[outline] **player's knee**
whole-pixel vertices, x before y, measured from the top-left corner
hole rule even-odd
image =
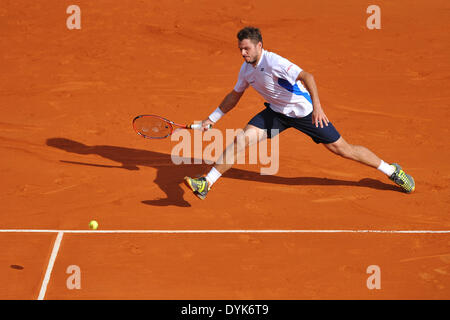
[[[347,144],[347,145],[340,148],[339,151],[339,155],[342,157],[349,159],[354,159],[355,157],[354,147],[351,145]]]
[[[256,143],[264,138],[264,131],[262,130],[257,130],[252,128],[245,131],[245,147],[247,147]]]
[[[246,136],[243,132],[236,135],[234,140],[233,143],[235,149],[239,152],[246,148],[247,144],[247,141]]]
[[[334,153],[344,158],[351,159],[353,159],[354,156],[353,147],[352,145],[346,143],[343,143],[339,144],[332,144],[328,146],[328,149]]]

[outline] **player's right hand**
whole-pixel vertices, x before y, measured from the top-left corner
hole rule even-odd
[[[202,121],[202,131],[206,131],[210,129],[210,128],[214,126],[215,123],[208,118],[207,119]]]

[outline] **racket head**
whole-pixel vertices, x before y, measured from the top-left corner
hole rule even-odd
[[[136,132],[140,135],[145,138],[152,139],[163,139],[168,137],[173,133],[174,127],[171,121],[159,116],[155,115],[138,115],[133,120],[133,127]]]

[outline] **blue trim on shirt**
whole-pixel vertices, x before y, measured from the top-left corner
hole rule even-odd
[[[291,92],[297,95],[298,95],[305,97],[312,105],[312,100],[309,93],[301,91],[297,84],[291,85],[287,80],[280,78],[278,78],[278,84],[282,87]]]

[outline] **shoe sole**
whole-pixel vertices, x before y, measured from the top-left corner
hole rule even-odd
[[[415,189],[415,181],[414,180],[411,176],[407,175],[411,178],[413,186],[410,191],[406,191],[406,193],[412,193]]]
[[[190,181],[192,179],[189,177],[185,176],[184,179],[186,183],[191,189],[193,192],[197,192],[196,191],[193,187]]]
[[[194,192],[194,193],[199,199],[204,200],[205,200],[206,197],[197,192]]]

